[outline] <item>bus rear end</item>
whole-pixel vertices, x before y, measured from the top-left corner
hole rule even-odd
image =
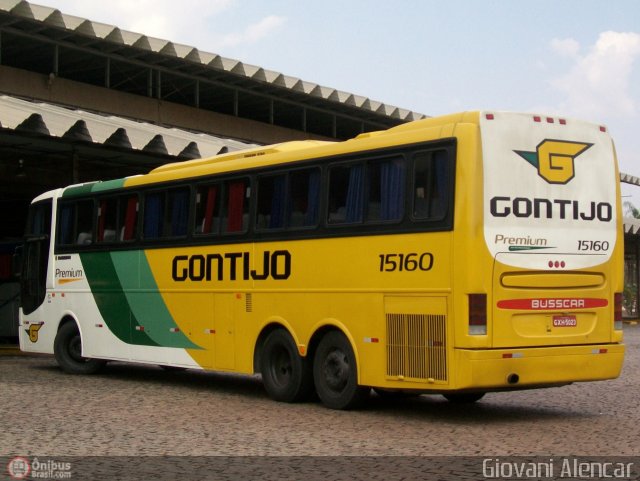
[[[613,144],[606,127],[559,117],[485,112],[480,115],[483,165],[483,237],[490,256],[485,266],[490,284],[480,293],[469,293],[469,337],[482,338],[489,349],[459,350],[461,364],[472,368],[459,370],[458,386],[464,388],[528,388],[618,377],[623,361],[622,327],[623,249],[618,173]]]

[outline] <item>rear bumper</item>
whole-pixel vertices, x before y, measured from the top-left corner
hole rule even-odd
[[[571,382],[604,380],[618,377],[622,367],[625,349],[623,344],[602,344],[598,345],[486,350],[454,349],[455,371],[452,376],[450,388],[455,389],[491,390],[527,388],[566,384]]]

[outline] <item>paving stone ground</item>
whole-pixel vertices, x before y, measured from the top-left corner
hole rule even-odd
[[[423,396],[391,402],[372,396],[366,407],[356,412],[332,411],[315,402],[296,404],[277,403],[267,398],[259,378],[197,371],[167,372],[157,367],[111,362],[102,374],[91,376],[64,375],[51,356],[0,356],[0,456],[362,456],[493,456],[639,456],[640,449],[640,325],[625,325],[626,358],[622,374],[617,380],[575,384],[559,388],[490,394],[474,405],[451,405],[440,396]]]

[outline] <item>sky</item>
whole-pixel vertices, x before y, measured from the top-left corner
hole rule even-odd
[[[430,116],[479,109],[532,112],[578,118],[607,126],[615,142],[621,171],[640,177],[640,1],[636,0],[350,0],[114,0],[34,0],[30,3],[50,6],[65,13],[190,46],[216,54]],[[640,208],[640,188],[623,185],[623,199]]]

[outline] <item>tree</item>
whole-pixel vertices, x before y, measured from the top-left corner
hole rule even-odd
[[[632,217],[636,219],[640,219],[640,209],[636,208],[631,202],[627,201],[623,204],[625,211],[625,215]]]

